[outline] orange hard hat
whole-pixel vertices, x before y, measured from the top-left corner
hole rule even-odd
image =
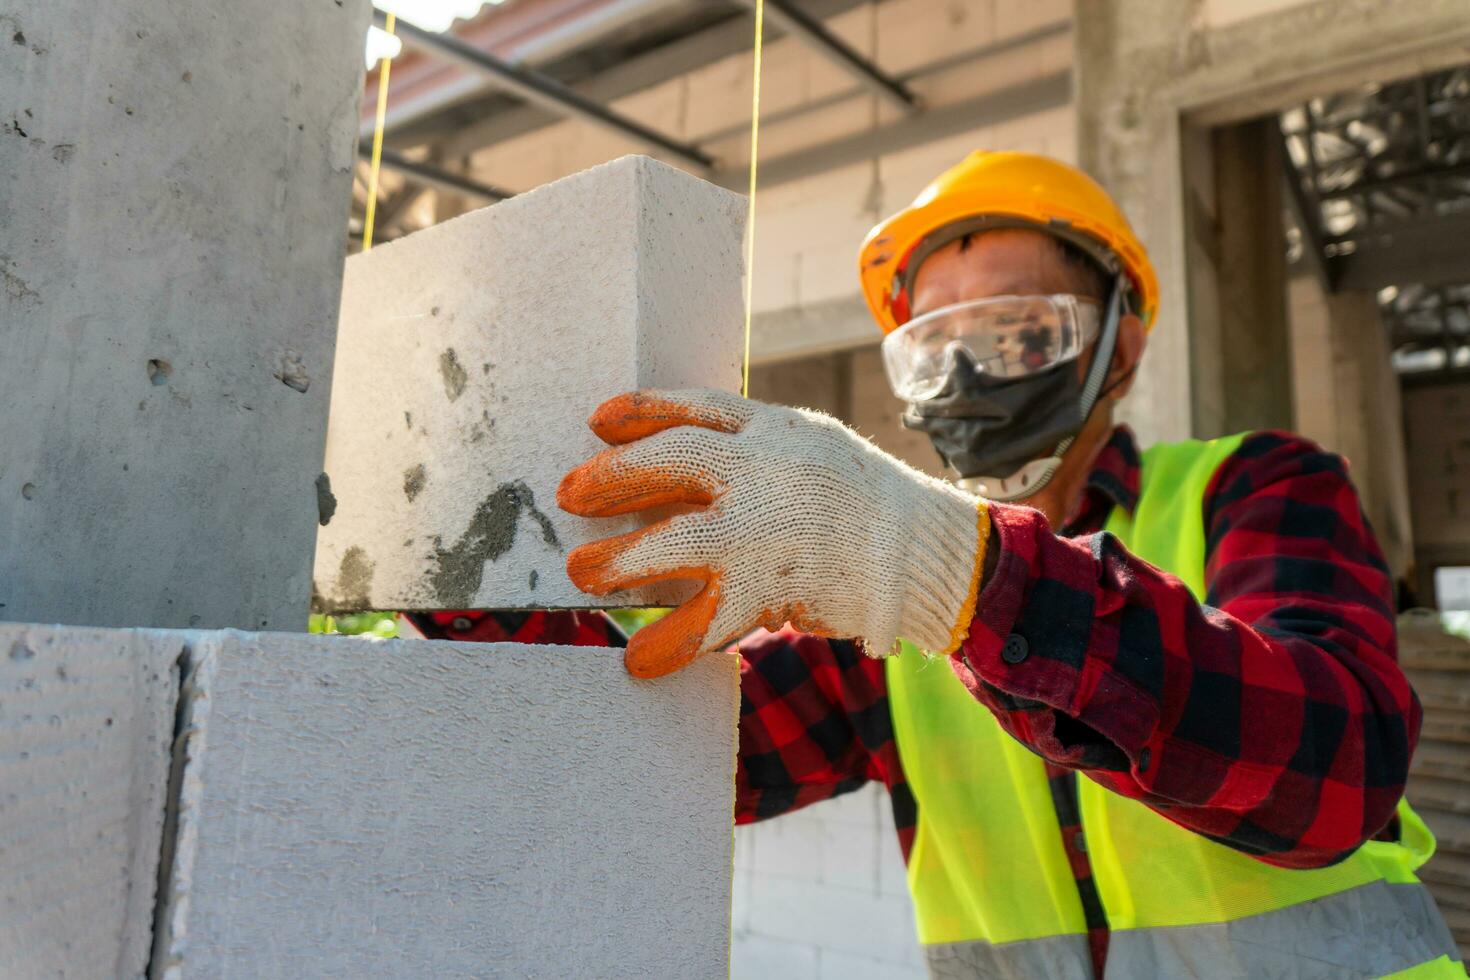
[[[1111,273],[1123,272],[1132,286],[1130,308],[1140,316],[1147,330],[1152,327],[1158,304],[1158,282],[1146,251],[1119,208],[1097,182],[1076,168],[1046,156],[1017,152],[976,151],[938,177],[908,207],[876,226],[867,236],[860,253],[860,275],[865,299],[885,335],[910,319],[909,295],[918,266],[936,249],[962,235],[1000,227],[1033,227],[1064,239],[1083,249]]]

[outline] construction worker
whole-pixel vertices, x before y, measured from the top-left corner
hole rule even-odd
[[[673,504],[684,510],[643,530],[578,547],[567,558],[572,581],[593,595],[665,580],[696,579],[698,594],[630,639],[624,656],[632,674],[655,677],[738,640],[744,663],[737,808],[741,823],[776,816],[878,780],[888,787],[931,972],[940,977],[1464,977],[1446,925],[1414,872],[1434,848],[1430,833],[1401,797],[1422,713],[1397,663],[1390,577],[1341,459],[1289,433],[1263,432],[1139,448],[1112,415],[1131,384],[1158,310],[1158,286],[1146,252],[1106,192],[1075,168],[1034,154],[973,153],[873,231],[861,249],[861,288],[884,335],[882,356],[907,426],[927,433],[955,479],[934,480],[888,455],[829,416],[708,391],[630,393],[601,405],[590,425],[612,447],[567,474],[558,501],[568,512],[597,518]]]

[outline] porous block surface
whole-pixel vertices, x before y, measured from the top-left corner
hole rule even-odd
[[[561,475],[603,447],[585,423],[602,400],[638,387],[739,387],[742,350],[741,244],[745,199],[646,157],[625,157],[349,258],[344,287],[325,466],[337,508],[319,534],[314,586],[319,606],[329,610],[583,607],[657,604],[661,597],[638,591],[601,601],[575,590],[564,572],[565,552],[579,543],[639,527],[638,519],[589,520],[562,513],[554,504]]]
[[[176,703],[177,665],[185,644],[182,633],[0,624],[0,977],[137,978],[147,969]]]
[[[367,0],[189,2],[185,0],[0,0],[0,405],[0,620],[103,626],[305,629],[325,434],[369,7]]]
[[[648,683],[627,676],[617,650],[219,633],[198,645],[185,697],[187,755],[180,792],[178,846],[158,961],[181,976],[486,977],[717,977],[727,975],[738,666],[732,656],[709,656],[676,675]]]

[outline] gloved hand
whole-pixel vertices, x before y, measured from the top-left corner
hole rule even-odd
[[[657,677],[681,668],[702,653],[723,648],[760,625],[772,630],[789,621],[796,629],[832,637],[861,637],[871,655],[893,653],[899,636],[935,653],[949,653],[963,641],[971,622],[990,526],[985,501],[892,458],[830,416],[813,411],[772,406],[715,390],[645,391],[615,397],[597,408],[589,423],[598,436],[613,446],[567,474],[558,491],[558,504],[569,513],[591,517],[614,516],[666,504],[693,504],[699,507],[634,532],[582,545],[568,555],[567,570],[576,587],[595,595],[666,580],[698,579],[705,587],[667,617],[635,633],[626,651],[626,668],[637,677]]]

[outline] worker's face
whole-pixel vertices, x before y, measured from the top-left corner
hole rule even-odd
[[[1082,276],[1067,261],[1055,239],[1042,232],[1026,229],[999,229],[971,237],[967,244],[959,239],[932,253],[919,268],[913,287],[912,314],[915,318],[935,309],[965,301],[1005,295],[1013,296],[1071,294],[1104,306],[1108,297],[1093,295]],[[1144,341],[1143,325],[1135,314],[1123,316],[1113,363],[1105,389],[1110,400],[1121,398],[1131,383],[1132,371],[1142,353]],[[1090,363],[1094,341],[1073,364],[1080,377]]]
[[[1142,324],[1134,315],[1120,318],[1116,345],[1101,397],[1085,419],[1080,415],[1083,381],[1092,363],[1096,339],[1071,360],[1049,368],[1044,344],[1033,352],[995,349],[999,362],[1023,365],[1026,354],[1035,354],[1041,366],[1035,373],[1019,376],[994,375],[949,359],[944,387],[928,400],[911,401],[904,415],[904,425],[924,431],[951,468],[985,494],[1002,499],[1024,499],[1048,480],[1034,462],[1049,457],[1064,439],[1073,438],[1062,468],[1096,449],[1097,435],[1111,427],[1111,403],[1125,394],[1143,346]],[[1036,229],[1000,229],[951,242],[928,257],[916,273],[912,298],[915,317],[960,304],[1001,296],[1045,297],[1068,293],[1100,312],[1108,304],[1097,278],[1065,253],[1056,239]],[[1024,348],[1028,338],[1015,330],[1014,342]]]

